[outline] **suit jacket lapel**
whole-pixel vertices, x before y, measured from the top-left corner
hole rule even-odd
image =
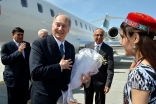
[[[24,49],[25,59],[29,58],[28,53],[29,55],[30,49],[29,51],[29,47],[27,47]],[[26,43],[26,45],[27,45],[27,44]]]
[[[105,52],[102,50],[105,49],[105,43],[102,43],[99,53],[99,54],[104,55]]]
[[[27,47],[24,49],[24,53],[25,57],[23,56],[25,58],[23,59],[27,59],[27,54],[28,48]],[[23,53],[21,54],[23,55]]]
[[[14,41],[11,41],[10,45],[11,43],[11,48],[13,52],[14,50],[14,52],[18,50],[18,48]]]
[[[15,52],[16,50],[17,52],[18,48],[14,41],[12,41],[11,44],[12,47],[10,48],[14,49]]]
[[[48,47],[50,51],[50,55],[54,55],[52,56],[57,58],[53,58],[57,60],[57,62],[60,62],[61,56],[61,54],[57,43],[53,36],[54,35],[49,35],[51,36],[47,37],[48,42],[49,46],[50,47]],[[49,39],[49,37],[50,37],[50,38]]]
[[[65,58],[66,60],[69,56],[69,55],[70,51],[69,53],[70,49],[66,47],[68,47],[68,45],[66,41],[64,42],[65,52]]]

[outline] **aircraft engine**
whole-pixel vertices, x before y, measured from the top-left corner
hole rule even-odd
[[[117,27],[113,27],[109,29],[107,33],[108,38],[113,41],[119,41],[121,37],[120,38],[119,29]]]

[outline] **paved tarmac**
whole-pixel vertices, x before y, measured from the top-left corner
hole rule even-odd
[[[118,59],[120,61],[116,62],[115,63],[115,67],[114,72],[115,70],[112,86],[109,92],[106,96],[106,104],[123,104],[123,88],[125,83],[127,79],[127,76],[129,71],[129,67],[132,61],[132,57],[126,57],[124,56],[125,57],[120,57],[121,59],[122,60]],[[6,87],[3,81],[3,77],[2,72],[3,74],[4,67],[0,61],[0,104],[7,104],[7,94]],[[77,101],[83,104],[84,104],[84,90],[83,88],[80,88],[73,90],[75,100],[76,98],[77,100]],[[123,51],[122,50],[122,54],[123,56]]]

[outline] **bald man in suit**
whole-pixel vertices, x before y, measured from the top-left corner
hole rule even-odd
[[[109,88],[110,89],[114,74],[114,64],[113,53],[113,49],[109,46],[103,42],[104,37],[104,33],[105,33],[103,29],[99,28],[96,28],[94,32],[94,40],[96,41],[85,45],[86,48],[90,48],[95,50],[100,54],[107,60],[107,64],[106,65],[102,65],[99,69],[99,72],[95,75],[91,76],[91,80],[88,83],[84,84],[85,100],[85,104],[93,104],[93,99],[94,93],[95,91],[95,104],[105,104],[105,94],[109,92]]]

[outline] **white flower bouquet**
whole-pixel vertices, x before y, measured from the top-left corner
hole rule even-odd
[[[81,77],[82,73],[86,75],[88,75],[89,72],[91,76],[92,75],[97,74],[99,70],[98,70],[102,64],[107,64],[106,60],[98,53],[95,51],[91,49],[87,48],[85,48],[81,49],[76,55],[75,58],[75,62],[73,66],[71,74],[71,78],[70,82],[68,86],[68,90],[63,92],[62,91],[62,96],[58,99],[57,104],[69,104],[70,101],[72,101],[76,103],[77,104],[76,98],[75,100],[73,96],[72,90],[78,88],[82,84]]]

